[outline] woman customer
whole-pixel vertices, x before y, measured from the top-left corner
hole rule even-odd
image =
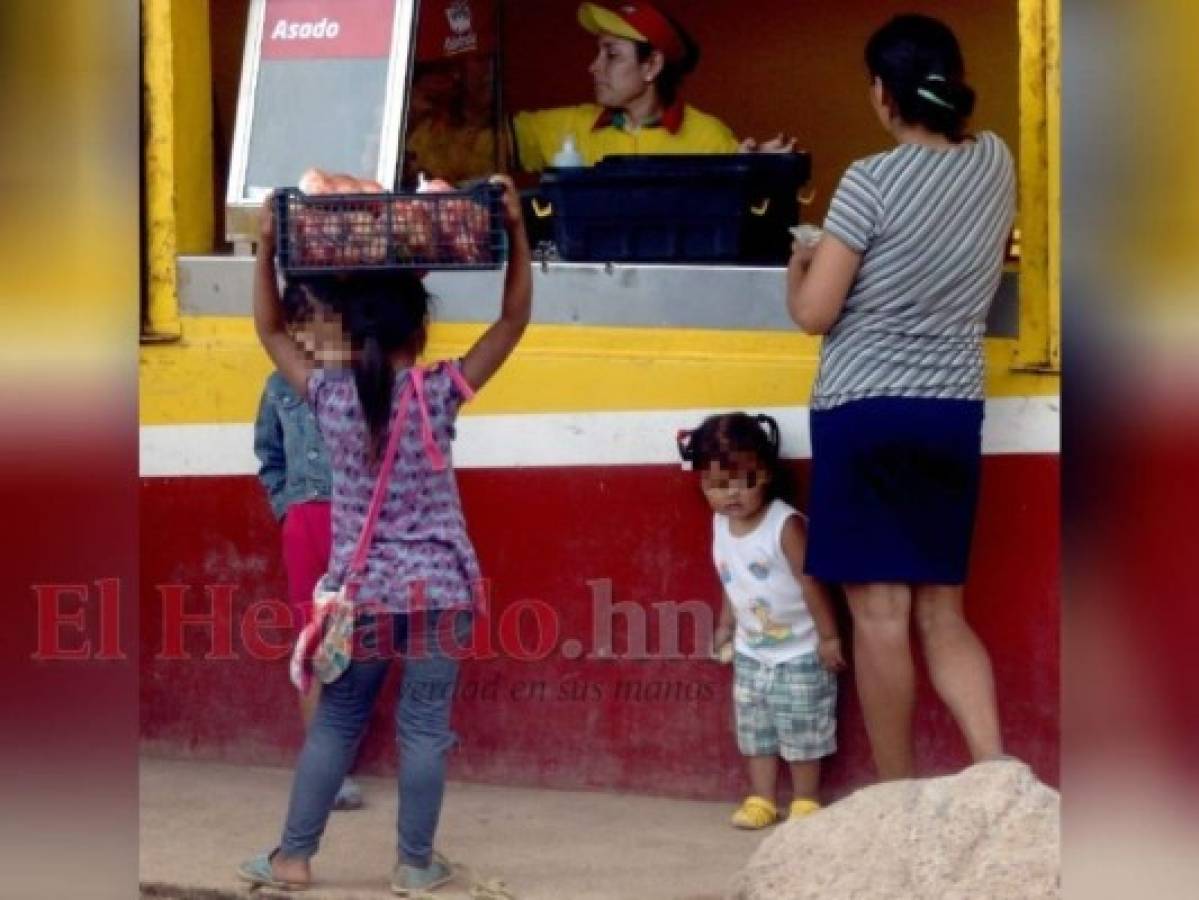
[[[807,574],[844,585],[854,622],[853,653],[858,690],[878,772],[884,780],[913,775],[914,666],[909,641],[909,619],[914,616],[933,686],[952,713],[976,762],[1002,754],[992,669],[987,652],[963,615],[963,595],[978,493],[984,407],[982,342],[988,309],[1000,281],[1005,246],[1014,216],[1014,174],[1011,154],[1000,138],[987,131],[972,136],[965,128],[974,104],[958,42],[948,26],[928,17],[904,14],[872,35],[865,52],[873,111],[898,146],[850,165],[831,202],[823,237],[814,248],[797,244],[787,273],[787,302],[792,317],[805,332],[825,335],[811,403],[812,474]]]

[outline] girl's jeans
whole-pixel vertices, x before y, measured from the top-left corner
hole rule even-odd
[[[337,792],[354,759],[392,658],[403,658],[403,678],[397,690],[395,717],[399,764],[398,851],[403,864],[425,868],[431,863],[434,837],[444,794],[446,755],[456,741],[449,722],[460,657],[468,645],[472,618],[469,611],[429,611],[411,615],[360,615],[356,624],[358,644],[348,668],[337,680],[322,687],[318,707],[298,762],[279,851],[284,857],[305,858],[315,855]],[[391,648],[384,646],[390,636]]]

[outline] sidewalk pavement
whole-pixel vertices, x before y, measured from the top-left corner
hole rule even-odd
[[[481,880],[502,879],[518,900],[719,900],[732,875],[743,866],[766,832],[741,832],[727,825],[734,804],[675,800],[619,794],[553,791],[454,783],[448,786],[437,846],[454,861],[467,864]],[[275,845],[285,811],[291,775],[290,770],[142,757],[140,775],[140,878],[142,896],[188,900],[293,896],[322,900],[380,900],[391,897],[388,882],[395,851],[396,788],[394,778],[360,778],[367,805],[363,810],[334,813],[314,865],[314,889],[295,896],[262,889],[251,894],[234,874],[238,862]],[[469,885],[456,883],[436,892],[447,900],[469,898]]]

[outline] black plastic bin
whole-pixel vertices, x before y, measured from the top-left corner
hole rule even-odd
[[[419,193],[307,194],[289,187],[275,194],[276,250],[280,268],[288,275],[309,275],[370,270],[471,270],[500,268],[504,263],[506,243],[502,219],[502,187],[487,183],[464,191]]]
[[[774,154],[748,153],[712,155],[609,156],[590,168],[545,170],[541,181],[542,213],[552,215],[554,239],[560,258],[575,261],[780,263],[788,259],[792,238],[787,229],[799,221],[798,193],[810,176],[810,156],[805,153]]]

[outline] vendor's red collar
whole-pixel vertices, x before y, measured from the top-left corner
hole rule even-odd
[[[680,100],[676,100],[672,105],[666,108],[658,119],[643,123],[644,127],[661,127],[671,134],[677,134],[682,126],[684,115],[684,103]],[[623,110],[605,108],[601,112],[592,127],[592,131],[611,126],[623,129],[626,119]]]

